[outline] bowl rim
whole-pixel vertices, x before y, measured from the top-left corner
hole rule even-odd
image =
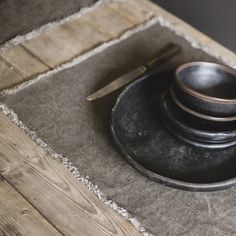
[[[208,121],[223,122],[236,122],[236,116],[224,117],[218,117],[206,115],[196,111],[194,111],[186,106],[180,102],[174,91],[173,87],[172,85],[170,89],[170,93],[172,97],[172,98],[177,105],[183,110],[188,113],[199,118],[204,119]]]
[[[222,70],[236,77],[236,70],[228,66],[217,63],[212,62],[198,61],[193,61],[181,65],[177,67],[177,68],[175,71],[176,84],[183,90],[190,95],[208,102],[214,103],[218,103],[228,105],[236,105],[236,98],[231,99],[221,98],[216,97],[207,95],[197,91],[191,88],[185,84],[179,76],[179,73],[187,68],[195,66],[204,66],[217,68]]]
[[[166,116],[170,117],[168,118],[170,119],[180,127],[180,126],[185,128],[191,131],[195,132],[199,134],[199,133],[203,134],[203,133],[207,135],[214,135],[216,133],[215,131],[211,131],[200,129],[193,128],[180,122],[179,120],[173,119],[173,117],[168,113],[166,113]],[[164,101],[166,96],[169,95],[171,98],[174,104],[178,106],[181,109],[176,102],[177,101],[174,101],[172,96],[171,93],[171,89],[163,93],[163,94],[161,98],[161,109],[164,109],[164,105],[162,104],[166,103]],[[224,134],[235,133],[236,135],[236,129],[231,129],[233,130],[217,130],[217,134],[218,133]],[[185,110],[184,112],[186,112]]]

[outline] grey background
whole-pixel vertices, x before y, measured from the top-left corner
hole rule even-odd
[[[224,1],[220,0],[206,0],[202,1],[196,0],[152,0],[161,6],[184,20],[194,26],[201,31],[205,33],[233,51],[236,52],[236,0],[228,0]]]

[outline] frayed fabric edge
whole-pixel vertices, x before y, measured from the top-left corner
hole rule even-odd
[[[111,41],[105,42],[93,49],[75,58],[70,61],[60,65],[57,67],[44,73],[40,74],[35,77],[31,79],[9,88],[0,91],[0,96],[4,96],[18,92],[18,91],[27,87],[42,79],[47,79],[48,77],[53,75],[57,73],[75,66],[84,61],[97,54],[102,52],[106,49],[121,42],[135,34],[144,30],[154,25],[158,22],[158,17],[155,17],[133,28],[126,31],[119,37],[112,39]]]
[[[71,15],[70,15],[58,20],[50,22],[35,29],[25,34],[21,35],[19,35],[9,40],[2,45],[0,47],[0,53],[4,52],[9,49],[17,45],[26,41],[37,37],[41,34],[52,29],[57,27],[65,23],[78,19],[89,12],[94,10],[99,7],[99,6],[108,2],[112,0],[98,0],[97,2],[87,7],[83,7],[77,12]]]
[[[36,82],[42,79],[45,79],[59,72],[70,68],[75,66],[89,58],[122,41],[137,33],[142,31],[156,24],[169,29],[177,35],[183,38],[194,48],[199,49],[229,66],[236,68],[235,62],[224,56],[214,51],[209,47],[199,42],[194,38],[185,34],[182,30],[176,29],[174,24],[160,16],[153,16],[152,18],[145,22],[133,28],[126,31],[119,37],[115,38],[108,42],[105,42],[99,46],[73,59],[72,60],[44,73],[40,74],[33,78],[17,85],[3,90],[0,92],[0,96],[5,96],[9,94],[15,93],[22,89],[27,87]],[[101,4],[108,2],[114,1],[116,0],[100,0],[90,8],[83,10],[81,14],[85,14],[86,12],[91,10],[97,7]],[[76,13],[75,15],[62,20],[60,24],[61,24],[66,21],[70,21],[76,17],[78,17],[79,13]],[[48,23],[57,26],[60,23],[54,22],[56,23]]]
[[[224,55],[221,54],[214,50],[208,46],[201,43],[196,39],[190,35],[185,33],[184,31],[178,29],[174,24],[167,20],[163,17],[162,16],[158,16],[158,23],[163,27],[167,28],[173,32],[177,35],[181,37],[191,44],[190,45],[194,48],[199,49],[213,57],[221,61],[227,65],[232,67],[236,69],[236,63],[235,61],[230,59]]]
[[[28,128],[23,122],[19,120],[17,115],[13,110],[8,108],[4,103],[0,103],[0,111],[8,117],[14,123],[21,129],[23,130],[25,134],[29,136],[32,140],[49,154],[49,156],[58,161],[66,168],[71,172],[73,176],[77,179],[83,184],[92,192],[98,197],[98,199],[110,207],[116,212],[133,225],[138,232],[142,233],[143,236],[152,236],[154,235],[150,233],[146,231],[146,230],[137,219],[130,214],[123,208],[119,206],[114,202],[112,200],[108,200],[104,194],[100,191],[97,185],[95,185],[89,181],[89,177],[87,176],[82,176],[79,171],[77,167],[70,161],[68,157],[62,155],[53,150],[50,146],[41,139],[40,139],[36,133]]]

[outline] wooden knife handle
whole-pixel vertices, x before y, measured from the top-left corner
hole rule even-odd
[[[152,69],[162,63],[174,56],[178,54],[181,50],[181,47],[179,45],[172,43],[170,43],[165,46],[165,47],[160,50],[153,60],[149,61],[145,66],[149,69]]]

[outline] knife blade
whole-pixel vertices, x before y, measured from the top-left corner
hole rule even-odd
[[[87,100],[92,101],[105,96],[113,92],[127,84],[131,82],[137,78],[148,70],[154,68],[172,57],[176,55],[181,51],[181,47],[178,45],[171,43],[167,45],[159,51],[155,58],[150,61],[146,64],[142,65],[123,75],[113,81],[99,90],[87,97]]]

